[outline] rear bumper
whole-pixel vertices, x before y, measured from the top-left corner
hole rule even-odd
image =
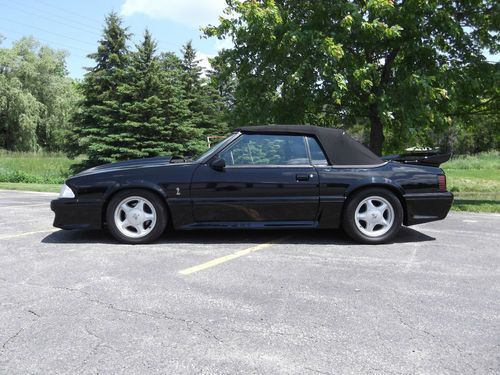
[[[61,198],[51,201],[51,209],[55,214],[53,226],[64,229],[102,229],[102,202],[80,202],[76,199],[70,198]]]
[[[403,196],[406,203],[406,216],[404,224],[408,226],[423,223],[444,219],[447,215],[451,207],[453,200],[453,194],[450,192],[444,192],[440,193],[408,194]]]

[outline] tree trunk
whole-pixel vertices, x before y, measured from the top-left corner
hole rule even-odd
[[[371,125],[370,136],[370,149],[379,156],[381,156],[382,148],[384,142],[383,125],[380,116],[378,102],[369,104],[369,113],[368,113]],[[399,47],[394,49],[386,56],[384,64],[381,71],[380,81],[378,85],[372,89],[372,94],[378,99],[379,99],[385,87],[390,83],[391,79],[392,65],[399,51]]]
[[[384,140],[383,125],[380,117],[377,103],[373,103],[369,105],[369,117],[371,125],[370,136],[370,148],[376,155],[380,156],[382,152],[382,148]]]

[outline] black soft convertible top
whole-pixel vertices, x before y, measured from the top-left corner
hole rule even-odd
[[[243,133],[252,134],[299,134],[313,136],[319,141],[329,160],[330,164],[335,165],[376,165],[384,163],[384,161],[367,148],[346,134],[345,130],[321,127],[309,125],[260,125],[256,126],[250,126],[242,127],[237,130]]]

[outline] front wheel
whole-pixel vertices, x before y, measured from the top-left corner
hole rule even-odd
[[[123,243],[134,244],[148,243],[157,239],[164,231],[167,224],[167,214],[165,206],[162,200],[154,193],[146,190],[138,189],[132,189],[117,193],[110,202],[107,209],[107,221],[108,227],[112,235],[119,241]]]
[[[391,192],[387,190],[378,188],[373,188],[360,191],[348,200],[344,213],[343,222],[344,229],[350,237],[359,242],[371,244],[385,243],[394,237],[400,229],[403,219],[403,210],[399,199]]]

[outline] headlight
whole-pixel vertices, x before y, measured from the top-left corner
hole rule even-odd
[[[65,184],[64,183],[61,187],[59,198],[75,198],[75,195],[71,188],[69,187]]]

